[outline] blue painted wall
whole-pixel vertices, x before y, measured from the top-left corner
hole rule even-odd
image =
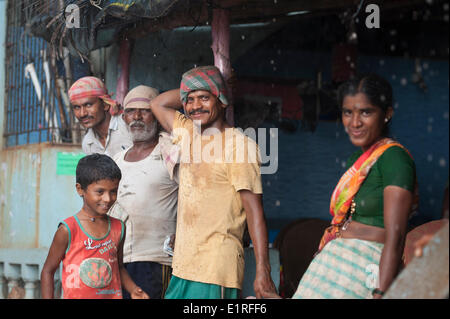
[[[411,59],[387,57],[361,56],[358,61],[358,69],[362,72],[375,72],[387,78],[392,84],[396,101],[391,134],[408,148],[414,157],[416,163],[420,194],[419,214],[412,219],[412,224],[416,225],[440,217],[444,189],[448,181],[449,105],[449,61],[421,60],[423,76],[428,87],[428,92],[424,92],[411,80],[415,69],[415,61]],[[329,201],[333,190],[344,170],[345,161],[356,148],[350,143],[341,123],[320,121],[317,130],[313,133],[301,131],[290,134],[279,130],[279,169],[275,175],[263,175],[265,212],[269,222],[269,227],[275,231],[291,220],[299,218],[317,218],[330,220],[329,209]],[[324,81],[329,81],[331,76],[331,54],[321,52],[264,51],[254,52],[240,59],[233,65],[239,76],[269,77],[287,79],[315,79],[317,70],[323,70]]]
[[[75,190],[75,175],[58,175],[58,153],[81,153],[80,146],[57,146],[46,143],[41,143],[8,148],[0,151],[0,249],[6,248],[13,249],[48,248],[52,240],[60,221],[76,213],[82,207],[82,202]]]

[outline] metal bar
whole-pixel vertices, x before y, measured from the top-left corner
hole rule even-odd
[[[24,90],[21,91],[24,92],[25,102],[25,104],[29,110],[32,110],[33,108],[31,102],[31,93],[32,93],[31,89],[31,85],[30,81],[24,83],[25,87]],[[31,142],[29,140],[29,138],[30,134],[27,134],[27,143]],[[32,127],[33,124],[31,120],[30,127],[29,125],[28,129]],[[28,37],[27,36],[27,41],[29,41]],[[26,45],[29,46],[29,44]],[[31,114],[33,113],[31,112],[30,112]]]
[[[16,102],[15,104],[17,94],[17,90],[16,86],[17,86],[16,80],[17,76],[17,70],[15,64],[15,59],[13,58],[11,65],[12,65],[12,78],[11,80],[13,93],[11,97],[11,112],[12,112],[10,121],[11,125],[11,132],[15,132],[16,110]],[[11,4],[12,8],[13,17],[11,23],[12,33],[13,33],[11,50],[13,54],[11,55],[16,58],[18,53],[17,48],[17,4]]]
[[[13,32],[11,32],[11,25],[10,21],[11,13],[11,7],[12,7],[11,3],[8,3],[7,8],[7,32],[6,39],[7,37],[6,52],[6,66],[7,70],[6,74],[5,91],[5,99],[6,111],[7,109],[5,121],[6,132],[10,132],[11,123],[10,119],[11,109],[9,101],[10,101],[9,96],[10,98],[12,90],[11,83],[12,74],[13,70],[10,62],[11,60],[11,47],[13,35]],[[5,145],[7,145],[7,140],[5,136]]]
[[[30,105],[28,101],[29,99],[29,94],[24,93],[26,94],[21,97],[24,98],[23,104],[24,104],[26,108],[29,108]],[[29,48],[31,43],[30,38],[31,37],[25,36],[26,40],[25,38],[26,47]],[[30,134],[27,134],[27,144],[31,143],[30,142]],[[26,92],[27,91],[26,87],[24,91],[23,89],[22,92]],[[27,118],[29,118],[29,114],[27,114]],[[29,129],[29,127],[27,124],[27,129]],[[29,88],[29,83],[28,86]]]
[[[15,138],[15,145],[19,144],[18,143],[18,122],[19,118],[17,113],[18,109],[18,92],[19,78],[20,74],[18,74],[17,66],[16,64],[15,73],[15,86],[14,107],[14,132],[16,133]],[[16,47],[16,57],[18,53],[19,55],[20,48],[18,44],[20,43],[19,28],[19,21],[21,12],[19,6],[20,5],[16,3],[15,10],[15,27],[16,39],[15,43]]]

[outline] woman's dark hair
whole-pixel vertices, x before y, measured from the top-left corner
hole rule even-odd
[[[83,190],[87,189],[87,186],[100,180],[120,180],[122,176],[120,169],[117,165],[109,156],[101,154],[96,153],[91,155],[86,156],[80,159],[76,168],[76,183],[79,183]]]
[[[380,108],[383,112],[387,111],[389,107],[393,107],[393,91],[389,82],[381,76],[371,73],[373,74],[360,75],[341,85],[338,89],[337,95],[339,108],[342,108],[344,98],[347,96],[353,96],[359,93],[364,94],[372,105]],[[390,118],[383,133],[384,137],[388,135],[388,123],[389,125],[391,120]]]

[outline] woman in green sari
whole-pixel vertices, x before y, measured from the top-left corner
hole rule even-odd
[[[333,218],[321,241],[318,252],[303,277],[293,298],[381,298],[400,270],[407,228],[407,221],[414,205],[417,201],[415,164],[409,153],[402,145],[388,137],[388,128],[393,115],[393,97],[391,85],[385,79],[373,74],[354,79],[339,88],[339,100],[342,107],[342,122],[352,143],[360,149],[351,156],[347,163],[348,170],[341,178],[332,195],[330,206],[330,212]]]

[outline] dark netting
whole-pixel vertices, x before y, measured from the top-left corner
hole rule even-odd
[[[25,24],[27,32],[31,35],[43,38],[50,43],[55,51],[60,52],[63,47],[67,47],[71,53],[85,57],[91,51],[111,44],[123,29],[139,21],[143,18],[152,19],[166,16],[179,0],[44,0],[22,0],[22,6],[32,13],[27,18]]]
[[[102,3],[102,7],[105,12],[110,15],[115,17],[122,18],[126,18],[132,16],[137,17],[152,18],[156,18],[161,17],[166,15],[172,7],[179,0],[107,0],[103,1],[97,1]]]

